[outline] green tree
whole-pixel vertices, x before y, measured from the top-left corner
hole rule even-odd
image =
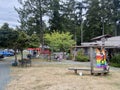
[[[2,28],[0,30],[0,48],[3,48],[14,49],[15,53],[15,62],[17,62],[17,58],[16,51],[18,48],[21,52],[21,59],[23,59],[23,50],[29,47],[39,47],[40,43],[39,38],[36,34],[32,34],[31,36],[27,35],[25,32],[11,29],[8,24],[3,24]]]
[[[40,42],[39,38],[36,34],[32,34],[30,37],[30,40],[29,47],[35,48],[40,46]]]
[[[10,28],[8,23],[4,23],[1,27],[0,30],[11,30],[11,28]]]
[[[82,12],[85,7],[84,6],[82,2],[81,1],[71,0],[73,1],[68,0],[67,1],[63,1],[61,7],[62,5],[61,10],[62,14],[61,15],[62,19],[61,17],[62,23],[61,21],[63,31],[70,32],[72,35],[73,33],[73,38],[74,38],[78,45],[80,45],[80,38],[81,30],[80,32],[81,28],[82,16],[83,12]]]
[[[105,34],[113,34],[113,29],[114,29],[112,18],[112,7],[111,9],[112,2],[109,1],[111,0],[85,0],[87,1],[88,9],[86,13],[86,19],[84,25],[84,41],[90,41],[91,38]]]
[[[120,27],[120,0],[112,0],[111,8],[112,14],[112,16],[111,16],[114,27],[114,33],[112,33],[116,36],[119,36],[120,34],[120,29],[119,31]]]
[[[60,33],[58,32],[54,32],[50,34],[45,34],[44,38],[47,45],[51,47],[50,48],[53,50],[57,50],[56,51],[58,50],[64,52],[68,50],[68,48],[69,50],[72,45],[75,45],[76,42],[72,39],[72,35],[68,32],[64,33],[65,32]],[[63,53],[63,55],[64,55],[64,54]]]
[[[53,33],[53,30],[61,30],[62,26],[61,28],[61,22],[60,9],[60,2],[59,4],[60,0],[51,0],[50,5],[50,9],[49,7],[50,12],[49,17],[50,15],[50,20],[49,21],[50,25],[50,29]]]
[[[17,37],[18,37],[17,31],[14,30],[10,28],[8,23],[5,23],[1,26],[0,31],[0,47],[3,48],[12,48],[13,46],[14,41],[15,42]]]
[[[61,32],[64,31],[65,32],[69,31],[73,31],[73,26],[75,23],[74,22],[74,18],[75,12],[74,14],[75,5],[75,1],[74,0],[70,1],[71,0],[66,1],[56,0],[51,0],[50,5],[50,9],[49,7],[50,11],[51,11],[49,17],[50,15],[49,25],[50,23],[50,29],[53,33],[54,30]]]
[[[87,12],[87,18],[86,16],[87,20],[86,18],[87,24],[86,22],[87,26],[86,24],[87,27],[85,31],[85,34],[84,34],[86,37],[87,41],[94,37],[101,35],[102,35],[101,22],[100,23],[101,19],[101,16],[99,15],[100,11],[99,1],[97,0],[88,0],[92,2],[89,4],[89,8]]]
[[[17,62],[17,55],[16,54],[17,46],[18,32],[19,31],[14,30],[10,28],[9,29],[9,24],[5,23],[7,24],[3,24],[2,28],[1,26],[0,35],[0,47],[3,48],[14,49],[15,53],[15,62]]]
[[[61,2],[63,3],[61,8],[62,10],[61,9],[62,15],[61,14],[62,20],[62,26],[64,31],[69,32],[75,36],[74,34],[75,34],[76,20],[76,13],[75,15],[76,7],[75,9],[76,4],[75,0],[70,1],[70,0],[66,1],[65,3],[65,1]]]
[[[23,60],[23,50],[27,48],[29,45],[30,40],[29,42],[30,38],[25,32],[21,31],[20,33],[19,31],[19,36],[17,42],[17,47],[19,51],[20,49],[21,55],[21,60]]]
[[[56,31],[63,32],[71,32],[69,33],[73,34],[74,39],[77,40],[78,44],[80,41],[80,31],[81,17],[82,11],[81,9],[82,5],[83,4],[75,0],[70,1],[70,0],[65,1],[61,0],[24,0],[19,0],[19,4],[20,3],[22,7],[16,9],[19,15],[21,26],[19,28],[22,30],[24,30],[28,33],[26,34],[32,35],[34,31],[35,31],[38,36],[40,37],[42,43],[43,41],[43,27],[47,25],[43,25],[44,23],[43,19],[41,19],[45,16],[49,16],[49,22],[48,20],[49,25],[48,29],[50,30],[44,32],[53,32],[54,30]]]
[[[38,36],[35,34],[34,34],[31,36],[27,35],[25,32],[21,31],[20,30],[18,39],[16,43],[17,45],[17,49],[19,49],[21,53],[21,60],[23,60],[23,50],[30,47],[35,47],[33,48],[39,47],[40,44]]]
[[[25,30],[23,31],[27,32],[28,35],[32,35],[35,31],[36,33],[40,38],[41,43],[43,44],[43,35],[44,31],[43,30],[45,27],[46,26],[43,20],[43,18],[46,14],[48,9],[48,4],[50,0],[18,0],[21,5],[21,7],[15,9],[19,15],[19,20],[20,24],[21,24],[19,28],[21,30]]]

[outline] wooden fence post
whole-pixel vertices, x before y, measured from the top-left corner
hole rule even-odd
[[[91,75],[93,75],[94,66],[93,65],[93,47],[90,47],[90,58],[91,70]]]

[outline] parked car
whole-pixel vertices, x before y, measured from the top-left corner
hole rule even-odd
[[[0,59],[4,58],[4,55],[0,54]]]
[[[0,51],[0,55],[7,56],[14,56],[14,53],[7,51]]]

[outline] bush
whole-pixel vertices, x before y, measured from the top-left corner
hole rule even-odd
[[[71,54],[69,54],[67,58],[67,60],[72,60],[73,59],[73,55]]]
[[[116,54],[115,57],[114,55],[110,61],[110,65],[116,67],[120,67],[120,54]]]
[[[120,67],[120,64],[116,63],[110,63],[111,66],[116,67]]]
[[[76,58],[75,56],[76,61],[86,62],[89,61],[89,57],[83,54],[82,51],[79,51],[77,54]]]
[[[114,55],[110,61],[112,63],[119,63],[120,65],[120,54],[116,54],[115,57]]]
[[[89,61],[88,57],[86,56],[78,56],[80,55],[76,56],[76,60],[78,61],[85,62]]]

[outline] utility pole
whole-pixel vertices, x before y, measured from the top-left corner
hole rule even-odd
[[[78,3],[76,8],[79,10],[79,15],[80,25],[81,29],[80,27],[80,33],[81,39],[80,40],[82,44],[83,41],[83,22],[82,15],[83,17],[82,11],[84,7],[84,9],[88,8],[84,6],[83,3],[84,3],[83,0],[82,1]],[[76,33],[76,28],[75,31],[75,39],[77,42]],[[74,12],[75,12],[75,11],[74,10]]]
[[[82,4],[83,1],[79,3],[80,15],[80,19],[81,25],[80,23],[81,27],[80,29],[81,33],[81,44],[83,41],[83,24],[82,13],[82,9],[86,7],[83,6],[83,2]]]
[[[81,20],[81,44],[83,41],[83,20]]]
[[[104,17],[102,17],[102,34],[103,36],[105,31],[104,30]]]
[[[76,20],[75,11],[75,7],[74,10],[74,31],[75,29],[74,35],[74,39],[76,42],[77,45],[77,41],[76,30]]]
[[[44,39],[43,35],[44,33],[43,28],[42,15],[42,9],[41,0],[37,0],[39,1],[39,13],[40,17],[39,15],[40,20],[39,24],[40,22],[40,39],[42,46],[42,50],[44,50]]]
[[[104,26],[104,13],[101,18],[102,20],[102,35],[106,34],[105,33]],[[104,10],[104,5],[105,7],[104,2],[104,0],[102,0],[101,3],[102,6],[101,7],[102,10]]]

